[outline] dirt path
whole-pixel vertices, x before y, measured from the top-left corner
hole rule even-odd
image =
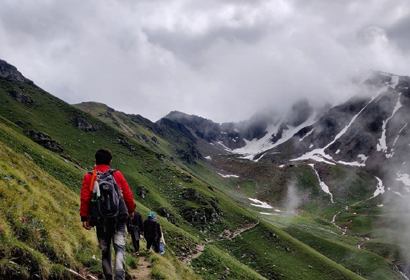
[[[138,259],[138,265],[137,269],[133,269],[129,271],[129,273],[131,277],[131,279],[137,279],[146,280],[153,279],[151,278],[150,277],[151,267],[151,263],[146,260],[144,256],[139,256]]]
[[[228,230],[224,232],[222,237],[217,239],[218,240],[213,240],[211,239],[206,241],[205,244],[197,244],[196,249],[196,253],[187,256],[186,258],[182,259],[182,261],[185,265],[189,265],[192,260],[198,258],[203,252],[205,248],[206,244],[209,244],[216,241],[227,240],[231,240],[236,237],[241,235],[240,234],[242,233],[253,228],[259,224],[259,220],[255,223],[246,225],[234,231],[233,233]]]

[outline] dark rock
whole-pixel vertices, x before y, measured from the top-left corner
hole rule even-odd
[[[50,136],[48,134],[40,132],[38,132],[34,130],[29,130],[28,133],[29,137],[31,138],[37,143],[50,150],[54,152],[60,153],[63,152],[63,148],[61,146],[57,141],[52,140]]]
[[[175,225],[177,225],[179,224],[178,219],[177,219],[175,214],[169,208],[165,207],[161,207],[156,210],[157,213],[163,217],[164,217],[170,222]]]
[[[181,215],[184,219],[190,223],[195,226],[196,225],[213,224],[219,221],[219,217],[215,210],[213,208],[209,207],[202,207],[198,208],[192,207],[188,207],[184,209],[183,209],[181,213]]]
[[[26,124],[22,121],[16,121],[15,124],[20,127],[23,128],[25,125]]]
[[[149,190],[143,186],[138,186],[136,190],[137,195],[143,198],[145,198],[148,194]]]
[[[88,124],[84,119],[80,117],[76,117],[75,120],[77,127],[78,128],[84,132],[97,131],[101,129],[101,125],[100,124],[94,125]]]
[[[131,151],[135,151],[136,149],[133,145],[129,143],[125,137],[122,137],[118,138],[118,143],[123,146],[127,148],[127,149]]]
[[[156,156],[159,160],[164,161],[166,158],[167,157],[163,154],[161,154],[157,153]]]
[[[30,105],[35,103],[33,99],[32,98],[21,93],[15,90],[11,90],[7,92],[8,95],[17,101],[23,104],[30,104]]]
[[[9,64],[5,61],[0,59],[0,78],[4,78],[10,81],[15,82],[22,82],[34,85],[34,84],[31,80],[27,79],[19,72],[15,66]]]
[[[197,191],[196,189],[190,188],[186,188],[182,190],[182,196],[186,199],[193,201],[195,201],[202,204],[208,204],[204,196]]]

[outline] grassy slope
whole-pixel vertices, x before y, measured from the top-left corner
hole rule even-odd
[[[69,277],[63,267],[67,267],[77,270],[85,266],[90,267],[98,264],[90,256],[97,253],[94,233],[82,230],[78,218],[79,198],[77,194],[38,166],[31,156],[40,152],[44,157],[53,158],[58,165],[64,165],[61,159],[57,159],[52,153],[42,150],[36,145],[31,145],[28,141],[0,123],[0,131],[7,134],[12,139],[22,145],[27,145],[33,153],[23,155],[16,152],[0,141],[0,213],[0,225],[3,229],[0,233],[1,246],[0,253],[0,275],[13,275],[20,279],[26,279],[33,275],[44,280],[51,275],[57,278]]]
[[[284,232],[262,221],[259,225],[235,238],[231,241],[222,241],[219,245],[227,250],[243,263],[253,268],[269,279],[362,279],[361,277],[353,273],[342,266],[321,255],[306,245],[294,239]]]

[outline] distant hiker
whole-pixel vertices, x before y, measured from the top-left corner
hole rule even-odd
[[[162,251],[161,248],[161,240],[165,241],[164,240],[163,237],[162,228],[160,224],[156,219],[156,215],[154,215],[152,216],[154,221],[157,222],[158,239],[155,242],[158,249],[158,251],[156,252],[163,254],[165,252],[164,247],[164,241],[162,244]]]
[[[112,153],[107,149],[100,149],[95,154],[95,166],[93,172],[86,173],[83,179],[81,193],[81,202],[80,213],[82,224],[85,229],[89,230],[95,225],[99,247],[102,252],[102,266],[105,279],[113,279],[111,247],[112,242],[115,252],[115,263],[114,267],[115,275],[115,279],[125,279],[125,267],[126,221],[128,214],[132,219],[134,216],[135,205],[132,193],[126,180],[120,171],[112,170],[110,166],[112,162]]]
[[[159,243],[159,252],[160,254],[164,254],[165,252],[165,247],[166,245],[163,232],[161,226],[159,226],[160,232],[161,238],[160,236]]]
[[[151,246],[153,247],[154,251],[158,253],[159,252],[158,243],[160,236],[159,228],[158,224],[154,219],[154,214],[150,211],[147,218],[144,222],[144,237],[146,240],[146,250],[150,250]]]
[[[136,255],[139,256],[140,240],[140,236],[143,234],[144,230],[144,226],[142,217],[140,213],[136,211],[134,211],[134,218],[129,217],[127,220],[127,229],[129,234],[131,235],[132,241],[133,246],[136,252]]]

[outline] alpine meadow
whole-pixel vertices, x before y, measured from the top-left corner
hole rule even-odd
[[[410,228],[408,195],[410,184],[410,125],[410,77],[375,71],[357,87],[357,94],[339,105],[316,108],[304,99],[296,102],[288,113],[280,116],[261,112],[245,121],[219,124],[199,116],[173,111],[156,122],[152,122],[140,115],[126,114],[97,101],[71,105],[43,90],[4,60],[0,60],[0,213],[0,279],[98,279],[102,277],[101,258],[94,230],[87,231],[82,228],[79,214],[81,182],[84,174],[92,170],[96,149],[109,148],[113,154],[112,167],[121,171],[129,183],[139,212],[145,219],[150,211],[156,213],[167,242],[165,255],[143,250],[139,257],[134,256],[131,238],[127,238],[127,279],[142,279],[138,271],[149,270],[143,279],[185,280],[198,279],[333,279],[406,279],[410,278],[409,255]]]

